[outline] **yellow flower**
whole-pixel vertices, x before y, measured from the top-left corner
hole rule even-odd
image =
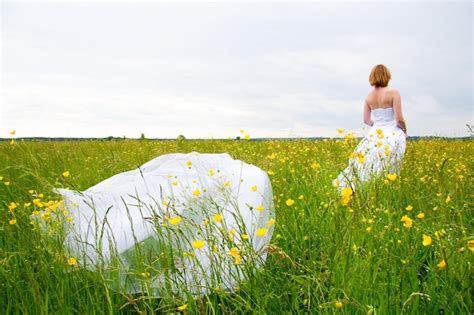
[[[205,242],[202,240],[196,240],[192,242],[192,246],[197,249],[201,249],[203,246],[204,248]]]
[[[413,206],[412,205],[408,205],[406,208],[407,211],[412,211],[413,210]]]
[[[271,218],[273,219],[271,219],[267,222],[267,226],[270,227],[275,224],[275,219]]]
[[[183,219],[179,216],[175,216],[171,218],[170,217],[169,222],[173,225],[178,225],[182,220]]]
[[[338,134],[340,134],[344,133],[344,129],[340,128],[337,129]]]
[[[192,166],[192,161],[188,160],[186,163],[187,166],[190,167]]]
[[[470,251],[474,251],[474,240],[469,240],[468,243],[468,248]]]
[[[404,215],[401,219],[402,222],[404,222],[403,226],[407,228],[411,228],[413,224],[413,222],[411,218],[406,215]]]
[[[437,265],[437,266],[439,269],[443,269],[446,268],[446,263],[444,259],[440,261]]]
[[[242,241],[243,240],[247,240],[249,238],[248,234],[241,234]]]
[[[10,185],[10,181],[5,181],[4,184],[5,186],[9,186]]]
[[[211,169],[209,171],[209,176],[213,177],[212,176],[214,175],[214,171],[215,170]]]
[[[341,308],[344,306],[342,302],[340,301],[336,301],[335,303],[335,307],[340,309]]]
[[[234,263],[237,264],[241,264],[242,259],[240,255],[236,255],[238,256],[234,257]]]
[[[10,144],[10,145],[14,145],[15,144],[15,140],[13,139],[11,139]]]
[[[62,176],[65,177],[69,177],[70,173],[69,171],[66,171],[62,173]]]
[[[256,210],[260,212],[262,212],[264,210],[264,206],[260,204],[261,205],[257,206]]]
[[[246,130],[240,129],[240,133],[244,133],[245,131]]]
[[[397,178],[397,174],[395,173],[393,174],[388,174],[387,177],[390,181],[395,181]]]
[[[233,247],[229,250],[230,255],[234,257],[234,258],[238,256],[239,254],[239,252],[237,248]]]
[[[193,195],[197,197],[198,196],[200,195],[200,191],[201,190],[197,189],[193,191]]]
[[[449,196],[451,195],[448,195],[445,201],[447,203],[448,203],[453,199]]]
[[[217,215],[216,213],[213,217],[214,221],[218,222],[219,224],[222,220],[222,216],[221,215],[217,213]]]
[[[9,221],[10,226],[11,225],[15,225],[17,223],[16,219],[12,219],[10,220]]]
[[[183,304],[183,305],[177,307],[177,311],[182,312],[186,311],[188,307],[188,306],[187,304]]]
[[[422,219],[424,219],[425,215],[423,212],[420,212],[417,216],[417,218]]]
[[[320,168],[320,164],[316,162],[315,162],[311,164],[311,168],[314,169],[319,169]]]
[[[353,192],[352,188],[350,187],[346,187],[342,189],[341,194],[341,195],[345,197],[349,197],[352,196]]]
[[[8,206],[8,209],[11,211],[15,209],[16,207],[17,209],[17,204],[15,202],[11,202]]]
[[[342,196],[341,200],[341,204],[344,206],[347,206],[349,203],[351,199],[351,197],[349,196]]]
[[[304,199],[304,195],[300,195],[298,198],[299,200],[303,200]]]
[[[257,186],[255,185],[251,187],[251,191],[254,192],[258,191],[257,190]]]
[[[10,133],[11,136],[12,134],[12,136],[16,134],[16,130],[12,130],[8,133]]]
[[[422,241],[423,246],[430,246],[432,243],[432,239],[431,237],[427,235],[423,235],[423,243]]]
[[[371,228],[370,226],[366,228],[366,230],[369,234],[372,230],[372,226]]]
[[[243,137],[247,140],[249,140],[250,139],[250,135],[247,134]]]
[[[286,203],[287,206],[292,206],[293,205],[295,201],[294,200],[290,198],[290,199],[287,200]]]
[[[267,232],[267,228],[263,227],[264,228],[258,228],[256,232],[256,235],[259,237],[263,237]]]
[[[76,259],[72,256],[68,259],[67,263],[68,261],[68,265],[73,266],[75,266],[77,263]]]
[[[225,186],[223,187],[227,187],[225,188],[230,187],[230,182],[229,181],[225,181],[223,185]]]
[[[173,186],[177,186],[178,185],[178,181],[173,181],[172,184]]]

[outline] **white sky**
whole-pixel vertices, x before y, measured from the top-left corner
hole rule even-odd
[[[376,3],[372,2],[228,3],[73,2],[69,3],[3,1],[1,8],[1,54],[0,137],[8,137],[9,130],[17,129],[17,136],[38,136],[95,137],[116,136],[139,137],[142,131],[148,137],[176,138],[180,133],[189,138],[224,138],[238,136],[241,128],[255,137],[334,136],[338,127],[362,133],[362,101],[370,90],[368,75],[373,65],[380,63],[387,65],[393,74],[390,86],[399,89],[410,135],[464,136],[468,134],[466,124],[474,124],[473,95],[473,6],[471,2],[404,2]]]

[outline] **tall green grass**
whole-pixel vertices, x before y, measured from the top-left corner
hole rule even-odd
[[[341,197],[330,183],[346,165],[349,154],[356,145],[355,140],[305,141],[265,141],[203,140],[161,141],[135,140],[68,142],[32,142],[0,143],[0,312],[5,314],[136,313],[173,313],[180,306],[187,305],[186,313],[281,313],[438,314],[473,313],[474,243],[473,204],[473,141],[434,140],[408,142],[402,171],[395,181],[374,180],[357,191],[347,206],[341,205]],[[48,233],[30,223],[33,206],[24,207],[42,193],[44,202],[59,197],[51,192],[54,186],[83,190],[115,174],[132,169],[161,154],[192,151],[217,153],[228,152],[232,157],[260,167],[271,174],[276,212],[276,226],[266,263],[233,293],[216,289],[204,297],[127,294],[110,286],[112,275],[68,265],[68,252],[61,243],[60,232],[53,229]],[[413,222],[411,227],[405,227],[401,219],[406,214]],[[431,237],[432,243],[426,247],[423,243],[423,235]],[[446,264],[444,268],[437,266],[443,259]],[[12,201],[19,205],[10,211]],[[68,170],[71,176],[61,175]]]

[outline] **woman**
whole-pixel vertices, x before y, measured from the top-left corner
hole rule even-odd
[[[395,174],[399,171],[405,151],[406,143],[406,127],[402,112],[401,103],[401,98],[398,90],[387,87],[392,75],[386,66],[379,64],[374,67],[371,72],[369,77],[369,81],[373,89],[366,98],[364,104],[363,117],[364,123],[371,127],[368,133],[361,141],[351,155],[348,167],[341,172],[338,177],[334,180],[333,184],[341,189],[345,187],[351,187],[354,191],[357,184],[368,181],[373,175],[386,174]]]

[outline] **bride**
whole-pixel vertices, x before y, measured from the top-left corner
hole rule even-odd
[[[333,182],[334,186],[341,188],[350,187],[353,191],[358,184],[368,181],[375,175],[385,174],[390,175],[394,178],[395,174],[399,172],[406,147],[406,127],[402,112],[401,103],[401,98],[398,90],[387,87],[392,75],[386,66],[379,64],[372,69],[369,78],[369,82],[374,88],[367,96],[364,104],[363,117],[364,123],[371,127],[367,135],[362,139],[353,152],[349,160],[349,164],[338,176]]]
[[[72,256],[79,264],[92,270],[99,269],[117,289],[129,292],[151,292],[163,296],[169,294],[205,294],[215,289],[232,290],[237,286],[239,281],[247,279],[266,259],[266,248],[271,238],[275,221],[271,184],[267,173],[257,167],[232,158],[227,154],[203,154],[192,152],[188,154],[177,153],[162,155],[133,170],[115,175],[82,192],[65,189],[54,189],[64,198],[64,206],[73,219],[71,223],[65,222],[65,243]]]

